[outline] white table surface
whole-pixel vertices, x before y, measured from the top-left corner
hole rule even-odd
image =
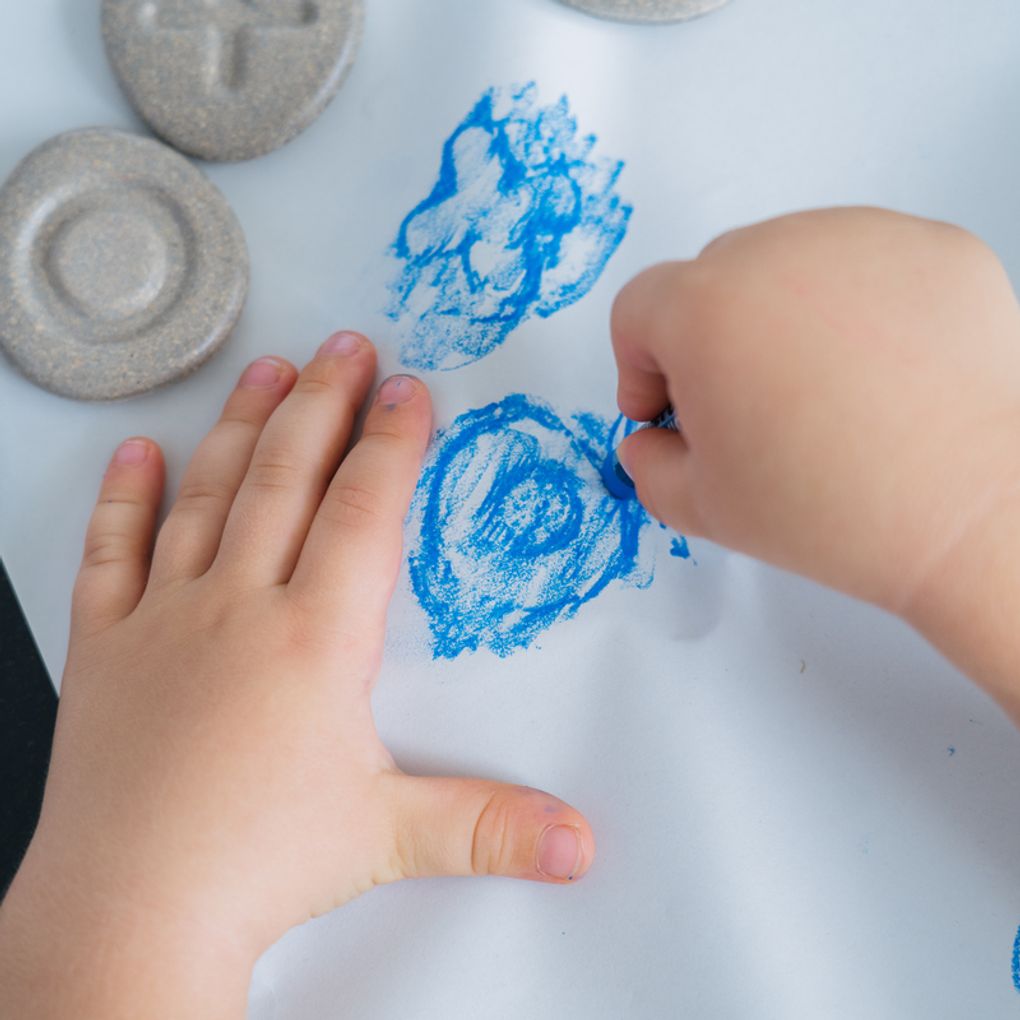
[[[692,543],[697,565],[669,558],[663,537],[650,590],[614,587],[524,653],[500,660],[485,651],[437,663],[423,650],[425,623],[404,579],[395,600],[391,641],[375,702],[381,731],[404,768],[497,777],[548,788],[588,813],[600,847],[594,870],[574,889],[501,881],[437,880],[385,888],[290,934],[261,961],[253,988],[252,1017],[467,1018],[905,1018],[1008,1017],[1020,1013],[1009,964],[1020,913],[1020,741],[996,708],[902,626],[872,609],[701,543]],[[799,207],[870,202],[960,222],[988,240],[1020,281],[1020,7],[1012,0],[735,0],[727,9],[681,27],[637,28],[597,21],[547,0],[369,0],[366,36],[352,75],[319,123],[285,149],[252,163],[207,168],[244,223],[254,261],[251,299],[235,337],[197,376],[122,404],[82,405],[40,392],[0,360],[0,549],[49,667],[59,677],[66,644],[68,600],[85,523],[106,458],[121,436],[146,432],[164,443],[173,482],[244,363],[267,351],[303,360],[334,327],[356,326],[379,340],[384,370],[396,369],[399,325],[384,317],[389,249],[401,219],[433,186],[441,145],[486,87],[535,80],[545,103],[567,94],[583,130],[598,134],[600,150],[627,161],[619,188],[635,208],[628,235],[588,297],[548,319],[528,322],[494,355],[462,370],[431,375],[439,423],[512,391],[534,393],[562,410],[613,411],[613,382],[606,314],[616,289],[639,268],[663,257],[691,255],[720,230]],[[0,177],[36,144],[64,129],[100,123],[140,130],[104,61],[94,0],[0,2]]]

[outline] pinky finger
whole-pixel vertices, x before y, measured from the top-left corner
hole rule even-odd
[[[157,514],[164,486],[164,464],[160,448],[148,438],[133,438],[122,443],[115,452],[103,480],[98,500],[88,527],[83,558],[74,593],[74,626],[93,630],[100,629],[126,617],[138,604],[146,585]]]

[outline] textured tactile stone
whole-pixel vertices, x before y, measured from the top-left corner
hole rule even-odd
[[[658,23],[682,21],[716,10],[726,4],[729,0],[563,0],[561,1],[588,13],[610,19],[633,22]]]
[[[221,193],[186,159],[158,142],[111,129],[91,128],[57,136],[27,155],[0,189],[0,346],[28,378],[60,395],[93,400],[127,397],[181,377],[202,364],[227,339],[242,310],[248,287],[249,263],[243,231]]]
[[[363,16],[362,0],[104,0],[102,22],[107,54],[130,101],[154,131],[179,150],[208,160],[242,160],[262,155],[288,142],[316,119],[336,93],[352,62],[360,39]]]

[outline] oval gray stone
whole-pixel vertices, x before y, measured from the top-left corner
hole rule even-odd
[[[230,334],[242,310],[248,289],[249,260],[242,228],[221,193],[192,163],[159,142],[111,129],[93,128],[64,133],[46,142],[23,159],[0,189],[0,347],[28,378],[55,393],[81,399],[113,399],[140,393],[185,375],[206,361]]]
[[[682,21],[708,13],[725,5],[729,0],[563,0],[561,1],[590,14],[615,20],[643,23],[661,23]]]
[[[285,144],[315,121],[336,93],[355,57],[363,19],[362,0],[104,0],[102,22],[107,54],[123,88],[136,110],[155,132],[179,150],[209,160],[243,160],[265,154]]]

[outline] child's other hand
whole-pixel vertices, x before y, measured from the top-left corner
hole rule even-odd
[[[794,215],[725,234],[693,261],[659,265],[641,274],[622,291],[613,310],[613,339],[620,372],[619,403],[626,416],[646,421],[671,402],[683,426],[683,435],[648,430],[626,440],[621,457],[652,514],[681,531],[701,535],[855,594],[906,616],[1010,706],[1017,671],[1016,618],[1020,618],[1018,533],[1020,477],[1020,315],[1007,276],[993,253],[976,238],[955,227],[873,209],[836,209]],[[997,648],[997,664],[982,660],[981,643]]]
[[[385,381],[369,411],[361,440],[344,456],[355,417],[375,377],[373,345],[356,334],[338,334],[299,375],[284,360],[264,359],[250,367],[193,460],[149,561],[164,472],[160,450],[148,439],[123,444],[110,464],[91,524],[75,594],[71,641],[50,775],[39,829],[4,908],[6,924],[35,930],[62,975],[78,960],[82,972],[148,975],[146,1007],[126,1015],[191,1015],[180,996],[190,980],[203,987],[201,1016],[217,1014],[207,984],[226,984],[242,1005],[253,958],[286,930],[379,884],[407,877],[494,874],[564,883],[583,874],[594,856],[591,832],[579,813],[544,792],[479,780],[409,777],[400,771],[375,732],[369,698],[380,663],[387,609],[400,565],[402,526],[431,431],[430,400],[423,383],[401,376]],[[62,1015],[117,1015],[107,974]],[[9,932],[5,947],[33,974],[32,952]],[[51,984],[42,967],[32,1001],[39,1009]]]

